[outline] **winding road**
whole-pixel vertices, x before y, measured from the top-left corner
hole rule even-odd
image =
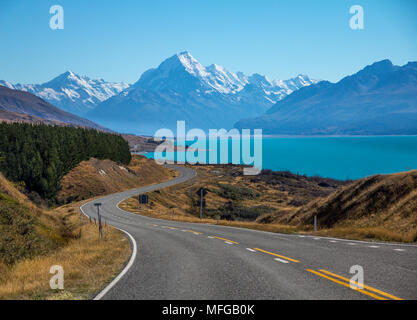
[[[180,176],[168,182],[110,195],[85,204],[81,208],[85,215],[97,217],[95,202],[102,202],[101,212],[107,223],[126,232],[132,242],[133,254],[130,261],[121,274],[101,292],[97,295],[95,299],[171,299],[200,300],[211,299],[216,300],[275,299],[417,299],[417,246],[413,245],[356,241],[310,236],[281,234],[207,224],[199,224],[155,219],[127,212],[118,207],[119,203],[129,197],[182,183],[195,177],[197,173],[190,168],[170,166],[181,172]],[[349,280],[349,279],[363,269],[364,288],[350,287]]]

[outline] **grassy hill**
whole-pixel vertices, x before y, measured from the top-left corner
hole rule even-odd
[[[180,185],[149,193],[150,207],[148,211],[138,211],[138,200],[136,196],[121,203],[121,207],[127,210],[160,218],[175,219],[192,222],[199,222],[199,201],[196,191],[201,187],[207,188],[206,204],[203,222],[211,223],[219,216],[221,224],[277,232],[296,232],[359,239],[373,239],[404,242],[417,242],[417,171],[413,171],[389,175],[378,175],[354,181],[340,181],[316,177],[308,177],[285,172],[274,172],[266,169],[258,176],[242,176],[242,167],[229,165],[215,166],[206,165],[191,167],[198,171],[198,177]],[[313,231],[313,215],[318,214],[318,233]]]
[[[0,299],[88,299],[118,273],[130,254],[130,247],[128,241],[122,233],[109,227],[105,227],[105,241],[98,240],[98,234],[96,225],[85,218],[81,220],[78,210],[79,204],[69,205],[52,210],[42,209],[36,206],[10,182],[0,174]],[[52,275],[48,272],[53,265],[60,265],[64,268],[65,276],[65,291],[50,290],[49,281]]]
[[[291,214],[277,218],[276,222],[294,225],[312,225],[313,215],[318,215],[318,222],[321,228],[337,230],[341,233],[361,234],[367,238],[375,238],[410,242],[417,241],[417,170],[389,175],[377,175],[358,180],[351,184],[342,188],[324,199],[319,199],[308,204]]]
[[[79,208],[85,201],[73,202],[80,200],[159,182],[170,179],[175,173],[142,156],[134,156],[131,162],[128,166],[118,164],[112,161],[92,159],[84,162],[69,172],[62,180],[59,198],[66,205],[52,209],[35,205],[27,196],[19,191],[24,189],[21,184],[9,181],[0,173],[0,299],[89,299],[119,272],[130,255],[129,241],[121,232],[108,226],[104,227],[104,241],[99,241],[97,225],[80,215]],[[65,290],[61,291],[51,290],[49,286],[50,275],[49,270],[52,265],[62,265],[65,273]]]
[[[91,159],[88,161],[81,162],[78,166],[73,169],[62,179],[60,189],[57,196],[58,202],[62,204],[87,199],[92,197],[105,195],[139,187],[165,181],[171,179],[176,173],[157,164],[153,161],[143,156],[134,155],[129,165],[122,165],[110,160]]]

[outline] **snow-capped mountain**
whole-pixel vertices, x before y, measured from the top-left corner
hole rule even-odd
[[[241,72],[233,73],[220,66],[214,64],[206,67],[201,64],[188,52],[182,52],[171,57],[162,62],[157,68],[146,71],[134,85],[103,102],[87,114],[88,118],[102,123],[116,130],[127,130],[134,133],[142,133],[153,134],[158,128],[175,128],[176,120],[186,120],[187,125],[204,129],[213,128],[231,128],[235,122],[243,118],[261,115],[275,103],[297,89],[319,82],[301,74],[292,80],[270,80],[266,77],[258,74],[248,76]]]
[[[12,84],[6,81],[0,80],[0,84],[9,88],[29,92],[47,101],[61,109],[79,115],[84,115],[98,104],[119,93],[130,86],[125,83],[113,83],[107,82],[102,79],[95,80],[84,76],[80,76],[70,71],[67,71],[48,82],[41,84]]]
[[[299,75],[295,78],[287,80],[270,80],[265,76],[258,74],[248,76],[241,72],[234,73],[229,71],[223,67],[215,64],[205,67],[194,58],[190,53],[186,51],[175,55],[167,59],[156,69],[151,69],[144,73],[134,87],[157,91],[161,91],[169,89],[181,92],[187,92],[194,91],[207,94],[214,93],[241,96],[240,92],[244,91],[245,87],[248,85],[259,88],[265,96],[260,98],[266,99],[274,103],[296,90],[302,87],[319,82],[304,75]]]

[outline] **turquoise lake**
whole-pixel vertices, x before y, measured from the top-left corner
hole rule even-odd
[[[340,179],[356,179],[380,173],[392,173],[417,169],[417,136],[369,136],[365,137],[264,137],[262,141],[263,150],[262,155],[263,169],[269,169],[277,171],[286,170],[296,173],[311,176],[319,176]],[[145,155],[150,158],[160,158],[161,154],[149,153]],[[175,154],[168,157],[176,158]],[[193,143],[187,141],[187,146]]]

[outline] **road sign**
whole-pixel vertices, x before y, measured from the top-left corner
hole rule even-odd
[[[200,188],[196,193],[200,198],[200,220],[202,220],[202,217],[203,207],[205,207],[205,200],[203,200],[203,197],[207,194],[207,190],[204,188]]]
[[[206,194],[207,196],[208,191],[204,188],[201,188],[195,193],[199,196],[203,196],[203,198]]]
[[[206,200],[204,199],[203,199],[201,204],[200,202],[201,200],[198,201],[198,205],[202,204],[202,207],[205,208],[206,208]]]
[[[148,204],[148,195],[144,194],[145,195],[139,195],[139,203],[142,204]]]

